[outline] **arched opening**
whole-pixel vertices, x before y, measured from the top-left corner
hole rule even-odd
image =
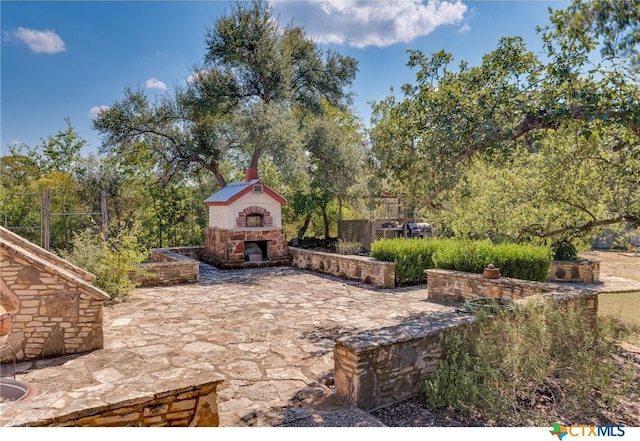
[[[264,226],[264,219],[262,214],[254,213],[246,215],[246,226],[249,227],[260,227]]]

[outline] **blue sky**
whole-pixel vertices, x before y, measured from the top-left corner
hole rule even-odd
[[[203,61],[206,29],[219,16],[230,11],[230,3],[222,1],[92,1],[4,1],[0,2],[2,39],[0,56],[1,154],[6,154],[8,144],[25,143],[32,146],[66,128],[64,118],[69,117],[73,126],[89,144],[84,153],[96,151],[100,143],[99,135],[91,128],[92,114],[98,109],[122,98],[125,87],[144,88],[151,97],[169,93],[189,76],[193,66]],[[367,125],[370,117],[370,102],[381,100],[394,88],[397,94],[402,84],[413,81],[415,73],[406,67],[408,49],[418,49],[428,54],[443,49],[453,54],[457,62],[464,59],[473,65],[480,62],[482,55],[494,49],[500,36],[523,35],[531,51],[540,52],[541,46],[535,27],[548,22],[547,8],[562,9],[569,3],[558,1],[460,1],[381,0],[375,1],[334,0],[278,1],[271,1],[283,27],[290,22],[303,27],[323,49],[330,48],[358,60],[359,70],[353,86],[355,111]]]

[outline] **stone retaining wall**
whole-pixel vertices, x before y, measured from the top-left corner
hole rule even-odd
[[[185,246],[183,247],[177,247],[169,248],[169,250],[176,253],[194,260],[200,261],[205,247],[203,246]]]
[[[340,277],[358,281],[384,288],[393,288],[395,285],[395,263],[379,261],[375,259],[367,257],[348,255],[344,255],[300,249],[300,248],[289,247],[289,251],[292,257],[292,266],[330,274]]]
[[[470,326],[476,320],[473,316],[461,313],[447,313],[439,315],[432,315],[395,326],[339,338],[335,341],[334,356],[334,379],[336,391],[363,410],[370,410],[388,405],[418,395],[421,391],[425,380],[436,371],[442,354],[440,342],[444,333],[459,330],[464,326]],[[570,288],[553,290],[550,286],[550,291],[540,294],[543,301],[553,301],[562,304],[581,304],[585,306],[585,319],[595,328],[598,307],[597,292]]]
[[[186,256],[182,252],[183,248],[170,248],[166,249],[151,249],[151,262],[138,265],[138,268],[142,270],[142,273],[134,273],[130,274],[131,278],[139,282],[141,286],[162,286],[183,283],[196,283],[199,279],[199,261]],[[197,251],[189,247],[184,249],[185,253],[197,255]]]
[[[442,353],[440,343],[441,334],[447,330],[473,323],[475,319],[469,315],[450,313],[439,316],[431,316],[418,320],[342,338],[336,340],[334,350],[334,383],[337,392],[347,398],[358,407],[364,410],[370,410],[397,402],[418,395],[422,389],[423,381],[437,369]]]
[[[485,278],[478,274],[457,271],[436,269],[428,269],[424,271],[427,275],[428,297],[441,300],[464,301],[478,297],[502,298],[512,300],[521,299],[546,292],[553,291],[557,287],[544,283],[503,277],[496,279]]]
[[[217,374],[212,374],[209,381],[200,383],[196,379],[192,379],[193,384],[166,390],[152,394],[138,393],[131,391],[125,396],[118,397],[118,401],[103,402],[99,397],[85,397],[83,391],[72,391],[75,395],[74,406],[65,406],[62,412],[55,407],[57,400],[64,402],[67,398],[54,396],[42,399],[36,397],[30,400],[0,404],[0,425],[18,427],[156,427],[164,426],[173,427],[215,427],[219,425],[219,416],[217,402],[217,388],[223,378]],[[164,385],[154,388],[161,389]],[[74,409],[69,413],[69,407]]]
[[[550,273],[547,281],[554,282],[592,283],[599,282],[600,265],[601,261],[600,259],[585,258],[575,261],[552,261]]]

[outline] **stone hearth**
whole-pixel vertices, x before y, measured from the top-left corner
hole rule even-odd
[[[225,269],[264,266],[288,265],[290,261],[284,229],[279,228],[257,229],[228,229],[209,227],[205,229],[205,251],[203,259],[216,266]],[[262,261],[250,261],[245,252],[245,244],[263,242],[266,252],[262,256]]]

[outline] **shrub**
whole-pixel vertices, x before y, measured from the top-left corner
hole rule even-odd
[[[425,280],[424,270],[430,268],[434,267],[432,256],[438,249],[453,241],[452,239],[411,239],[395,238],[393,239],[386,239],[373,242],[371,252],[372,257],[384,261],[395,262],[396,279],[400,285],[419,283]]]
[[[566,240],[562,240],[553,243],[552,248],[554,260],[569,261],[574,261],[578,259],[577,249],[572,243]]]
[[[544,304],[532,303],[514,313],[504,312],[493,318],[479,318],[474,325],[445,334],[442,338],[443,355],[439,366],[433,377],[425,382],[424,395],[427,403],[433,410],[448,410],[478,416],[496,425],[550,425],[555,420],[553,410],[557,406],[573,422],[583,422],[594,409],[594,402],[606,408],[615,403],[616,397],[612,379],[618,370],[613,355],[616,349],[612,339],[611,326],[600,327],[596,332],[585,318],[585,310],[579,306],[560,306],[551,302]],[[632,378],[623,376],[623,383],[629,382]]]
[[[99,262],[105,250],[105,243],[101,234],[96,229],[88,228],[77,233],[74,233],[70,249],[68,250],[58,250],[57,253],[63,258],[95,275]]]
[[[545,281],[547,277],[552,258],[549,248],[525,244],[504,244],[494,245],[488,241],[455,241],[440,249],[433,256],[434,268],[457,270],[476,273],[481,273],[489,263],[499,268],[502,276],[526,280]]]
[[[88,229],[74,235],[71,251],[67,252],[60,252],[62,257],[96,275],[95,285],[108,293],[111,298],[126,297],[136,288],[137,284],[128,277],[131,272],[139,272],[136,266],[148,257],[148,253],[139,246],[135,227],[131,230],[122,228],[105,241],[100,233],[92,229]]]
[[[353,242],[345,241],[338,239],[336,246],[336,253],[344,255],[354,255],[358,254],[361,250],[361,246],[360,242]]]

